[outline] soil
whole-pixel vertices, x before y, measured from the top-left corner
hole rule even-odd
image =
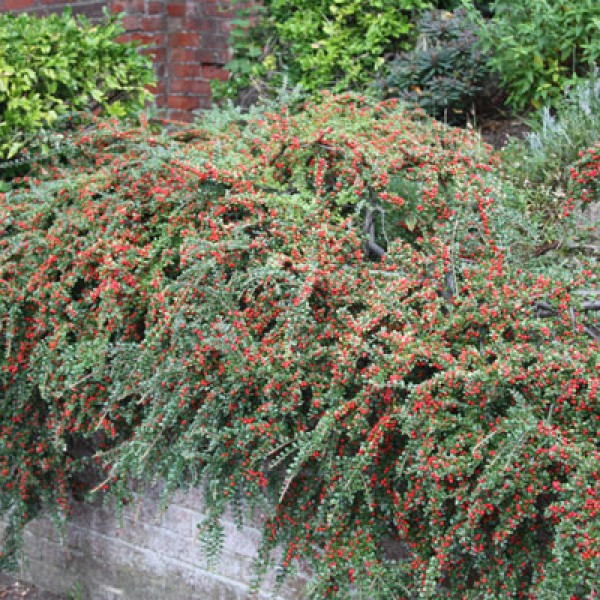
[[[0,573],[0,600],[67,600],[66,596],[61,596],[45,591],[39,589],[32,585],[20,581],[13,576],[4,573]]]
[[[496,118],[494,119],[486,119],[479,125],[479,130],[484,140],[494,148],[498,150],[506,146],[509,141],[516,138],[524,139],[531,129],[524,123],[522,119],[514,118]]]

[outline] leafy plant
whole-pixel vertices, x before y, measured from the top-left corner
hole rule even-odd
[[[234,57],[227,67],[234,77],[224,85],[217,86],[217,90],[223,95],[234,97],[245,87],[256,82],[269,81],[277,88],[280,84],[284,75],[293,85],[300,84],[310,93],[323,89],[340,90],[362,88],[373,80],[384,66],[386,53],[399,48],[406,48],[412,38],[413,21],[415,12],[430,5],[427,0],[382,0],[366,3],[359,0],[268,0],[260,8],[242,9],[231,37]]]
[[[491,75],[487,66],[488,57],[479,50],[476,36],[471,23],[466,17],[466,11],[457,8],[454,12],[435,10],[425,12],[417,26],[418,38],[415,48],[402,54],[389,63],[389,73],[384,81],[384,93],[389,96],[397,95],[424,108],[429,115],[452,122],[464,122],[473,111],[474,102],[484,89],[484,84]]]
[[[10,159],[23,150],[40,129],[48,128],[65,114],[98,109],[112,116],[124,116],[141,109],[149,96],[144,87],[154,81],[149,57],[140,56],[134,43],[117,43],[117,39],[124,31],[117,16],[108,17],[101,25],[93,25],[82,17],[74,19],[68,11],[64,14],[40,18],[24,14],[16,15],[6,13],[0,14],[0,159]]]
[[[509,95],[508,102],[516,110],[539,108],[559,100],[563,91],[583,77],[587,77],[600,60],[600,4],[595,0],[542,0],[533,2],[528,0],[497,0],[492,4],[493,16],[489,21],[484,21],[479,13],[470,8],[470,12],[474,20],[479,23],[479,34],[486,52],[490,54],[489,66],[499,73],[502,82]],[[464,2],[465,7],[470,7],[470,2]]]
[[[267,516],[254,589],[268,565],[278,560],[283,578],[299,558],[309,561],[316,575],[308,597],[429,598],[554,597],[556,591],[581,598],[595,594],[599,557],[598,389],[599,335],[594,299],[599,270],[589,265],[541,272],[505,247],[514,221],[501,222],[499,164],[472,132],[453,129],[388,103],[347,94],[291,110],[283,105],[249,112],[209,113],[193,129],[164,136],[104,125],[73,140],[79,152],[39,167],[0,200],[0,501],[9,523],[7,542],[14,547],[23,525],[43,508],[66,519],[72,494],[82,495],[93,486],[124,502],[131,497],[130,480],[165,481],[165,504],[175,489],[204,484],[208,517],[200,536],[206,547],[217,552],[223,535],[218,519],[231,504],[238,515],[259,505]],[[92,484],[77,475],[94,464],[102,475]]]
[[[69,600],[82,600],[84,596],[83,595],[83,587],[80,581],[78,579],[73,585],[69,593]]]

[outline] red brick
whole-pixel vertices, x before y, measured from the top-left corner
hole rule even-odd
[[[154,95],[161,95],[165,93],[166,91],[166,86],[165,82],[158,82],[157,84],[150,86],[147,87],[148,91]]]
[[[229,77],[229,73],[222,68],[216,65],[202,65],[202,76],[206,79],[220,79],[224,81]]]
[[[104,15],[104,8],[107,4],[104,2],[94,2],[94,3],[83,5],[79,7],[73,7],[73,14],[83,14],[89,19],[93,20],[102,18]]]
[[[207,48],[209,49],[204,49],[199,52],[200,62],[203,64],[219,66],[225,65],[231,58],[229,49],[223,49]]]
[[[177,48],[171,48],[170,51],[170,59],[171,63],[180,63],[191,62],[196,63],[200,62],[199,57],[199,52],[193,49]]]
[[[120,13],[125,12],[125,4],[122,2],[112,2],[110,8],[111,12],[114,13]]]
[[[196,96],[187,96],[169,95],[167,101],[167,105],[170,109],[185,110],[192,110],[198,108],[200,105],[200,99]]]
[[[208,2],[204,0],[201,5],[200,9],[205,17],[213,17],[228,18],[232,18],[234,15],[233,11],[224,9],[220,3],[214,3]]]
[[[31,7],[35,4],[34,0],[5,0],[2,7],[3,10],[21,10],[26,9]]]
[[[159,33],[154,34],[144,33],[135,33],[132,37],[136,40],[140,42],[144,45],[151,46],[161,46],[165,44],[166,40],[166,35]]]
[[[130,15],[126,15],[123,19],[123,25],[126,31],[130,32],[135,31],[139,31],[141,28],[141,21],[138,16]]]
[[[166,99],[166,95],[164,94],[158,94],[160,95],[155,95],[153,99],[154,101],[155,107],[158,109],[162,109],[167,107]]]
[[[168,16],[173,17],[184,17],[186,14],[186,6],[185,2],[175,3],[169,2],[167,6],[167,12]]]
[[[229,75],[227,71],[217,66],[211,65],[202,65],[202,77],[211,80],[220,80],[224,81],[228,79]]]
[[[116,38],[117,43],[123,43],[123,44],[131,42],[133,38],[133,34],[130,34],[126,33]]]
[[[169,75],[174,78],[196,78],[200,77],[201,72],[201,68],[200,64],[172,64],[169,70]]]
[[[167,109],[167,99],[166,95],[160,95],[155,98],[156,103],[156,107],[160,109]],[[166,110],[161,110],[161,114],[164,115],[166,112]]]
[[[189,112],[182,111],[178,111],[170,110],[169,113],[169,119],[175,121],[190,122],[194,119],[194,115]]]
[[[210,19],[194,19],[196,22],[194,28],[195,30],[203,32],[213,32],[216,26],[214,21]]]
[[[156,15],[163,14],[164,12],[165,6],[165,2],[148,2],[147,6],[147,10],[148,14],[152,15]]]
[[[140,53],[147,56],[150,56],[155,64],[161,64],[166,62],[167,55],[166,48],[162,47],[158,47],[154,48],[146,48],[140,49]]]
[[[227,19],[228,20],[223,20],[216,23],[219,32],[220,32],[228,36],[231,32],[234,27],[231,22],[231,21]]]
[[[158,79],[159,80],[165,80],[171,75],[167,73],[167,64],[165,63],[155,63],[154,68],[155,75]]]
[[[158,32],[164,29],[164,20],[162,16],[158,15],[153,15],[155,16],[150,16],[141,18],[140,21],[141,29],[146,32]]]
[[[181,33],[174,33],[169,36],[169,43],[170,47],[174,48],[183,47],[198,47],[200,44],[200,35],[196,33],[183,32]]]
[[[185,17],[167,17],[166,22],[166,28],[170,32],[177,32],[186,31],[194,28],[190,28],[187,26]]]
[[[209,49],[222,49],[228,47],[228,36],[223,35],[216,32],[215,30],[203,32],[202,37],[202,47]]]
[[[202,81],[190,79],[175,79],[170,82],[169,88],[171,93],[184,93],[198,95],[208,95],[211,91],[210,83],[207,81]]]
[[[130,15],[135,14],[141,15],[145,14],[144,0],[113,0],[111,3],[111,10],[118,13],[125,12]]]

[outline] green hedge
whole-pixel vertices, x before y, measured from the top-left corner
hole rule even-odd
[[[0,159],[12,158],[24,148],[39,129],[51,126],[63,115],[98,108],[110,115],[124,116],[142,108],[148,96],[144,87],[154,81],[150,58],[141,56],[133,43],[120,43],[116,40],[124,31],[117,16],[108,18],[101,24],[91,24],[82,17],[76,19],[68,13],[39,18],[23,14],[17,16],[7,13],[0,14]]]

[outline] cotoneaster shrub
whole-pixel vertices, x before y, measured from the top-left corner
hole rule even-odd
[[[496,233],[495,171],[500,166],[472,133],[447,128],[389,102],[377,105],[361,97],[344,96],[305,106],[294,113],[284,107],[248,115],[233,114],[207,117],[195,129],[166,138],[104,125],[77,138],[78,154],[39,167],[0,199],[0,357],[0,477],[2,505],[10,524],[7,550],[13,549],[22,526],[42,509],[67,519],[71,501],[93,487],[125,502],[132,497],[129,481],[165,481],[165,503],[175,489],[205,484],[208,518],[200,533],[207,550],[217,553],[222,537],[218,519],[229,505],[242,521],[246,510],[259,505],[267,517],[256,567],[256,589],[276,546],[281,546],[280,573],[285,576],[300,558],[309,562],[316,576],[307,597],[429,598],[536,597],[594,597],[599,556],[598,390],[598,320],[586,290],[598,288],[598,268],[583,263],[550,277],[514,256],[507,231]],[[89,484],[93,467],[102,475]]]
[[[600,140],[591,147],[580,151],[578,161],[570,170],[572,180],[574,188],[570,190],[572,193],[566,208],[570,211],[581,202],[586,203],[596,203],[600,202]]]
[[[67,113],[100,109],[109,115],[123,116],[139,111],[149,96],[144,87],[154,81],[150,59],[139,54],[134,43],[120,43],[116,40],[124,31],[118,18],[113,16],[98,24],[91,24],[83,17],[74,18],[66,11],[64,14],[39,18],[25,14],[15,15],[8,13],[0,14],[0,160],[13,157],[37,137],[38,130],[50,126]]]

